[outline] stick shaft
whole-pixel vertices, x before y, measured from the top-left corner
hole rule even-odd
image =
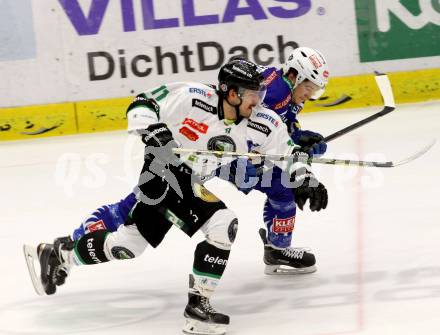
[[[395,107],[387,106],[385,106],[383,110],[355,123],[340,130],[332,134],[325,137],[322,141],[324,142],[328,142],[333,140],[342,136],[375,120],[378,118],[390,113],[391,112],[395,109]]]
[[[323,140],[323,142],[328,142],[340,137],[379,118],[392,112],[395,108],[395,104],[394,97],[391,85],[387,74],[377,73],[375,77],[376,82],[378,86],[380,93],[384,102],[384,107],[381,111],[370,116],[353,124],[342,129],[330,135],[326,136]]]

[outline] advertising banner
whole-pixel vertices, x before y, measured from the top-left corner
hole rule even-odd
[[[218,69],[232,57],[241,56],[262,65],[279,67],[294,48],[304,46],[315,48],[325,55],[330,69],[330,82],[322,101],[307,104],[305,111],[369,106],[380,103],[372,75],[374,71],[393,73],[392,82],[396,95],[404,102],[440,98],[439,70],[440,66],[440,6],[438,0],[164,0],[47,0],[43,1],[21,0],[0,0],[0,140],[124,128],[126,104],[138,93],[163,83],[179,81],[216,82]],[[27,129],[32,125],[37,130]]]
[[[428,0],[378,0],[374,1],[356,0],[356,7],[357,25],[360,54],[360,61],[365,62],[423,57],[440,55],[440,2]],[[440,67],[438,61],[433,67]]]
[[[218,68],[233,56],[242,56],[263,65],[279,66],[297,45],[315,47],[326,56],[331,70],[331,77],[371,73],[375,70],[384,71],[406,71],[436,67],[439,63],[439,2],[427,0],[227,0],[52,0],[39,1],[23,0],[12,1],[0,0],[0,74],[3,79],[0,83],[0,108],[27,105],[128,97],[146,88],[170,81],[190,81],[215,82]]]

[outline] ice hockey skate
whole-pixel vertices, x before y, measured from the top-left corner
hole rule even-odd
[[[264,273],[270,275],[288,275],[305,274],[315,272],[317,269],[315,265],[316,262],[314,254],[310,252],[310,250],[306,248],[293,248],[291,247],[283,249],[276,249],[269,244],[266,237],[266,230],[262,228],[259,231],[260,236],[264,244],[264,255],[263,259],[265,264],[265,268]]]
[[[71,250],[73,247],[73,242],[69,237],[55,239],[54,244],[41,243],[36,247],[25,245],[23,247],[26,262],[33,285],[35,290],[38,295],[53,295],[56,291],[56,287],[64,284],[70,270],[70,266],[63,260],[62,253],[64,251]]]
[[[186,321],[182,331],[187,334],[208,335],[222,335],[226,333],[226,328],[229,323],[229,316],[217,312],[210,304],[209,298],[202,296],[198,290],[194,288],[194,277],[190,274],[190,289],[188,295],[188,303],[185,309],[184,314]]]

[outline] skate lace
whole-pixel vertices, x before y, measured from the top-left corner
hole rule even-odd
[[[282,249],[282,254],[286,256],[287,257],[297,259],[302,259],[304,255],[305,250],[304,249],[294,248],[287,248],[283,250]]]
[[[202,296],[200,301],[202,306],[204,310],[210,313],[212,313],[214,314],[218,312],[210,305],[210,302],[208,298]]]

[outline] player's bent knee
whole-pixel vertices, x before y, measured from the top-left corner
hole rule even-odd
[[[105,241],[104,246],[105,253],[108,259],[116,260],[131,259],[137,257],[143,253],[145,249],[148,245],[148,243],[142,236],[139,232],[136,225],[134,224],[129,226],[121,225],[116,232],[109,234],[108,235]]]
[[[238,228],[238,221],[235,215],[231,210],[227,209],[221,209],[214,213],[214,214],[205,224],[201,229],[205,235],[208,243],[218,248],[225,250],[230,250],[233,243],[236,237],[237,232]]]

